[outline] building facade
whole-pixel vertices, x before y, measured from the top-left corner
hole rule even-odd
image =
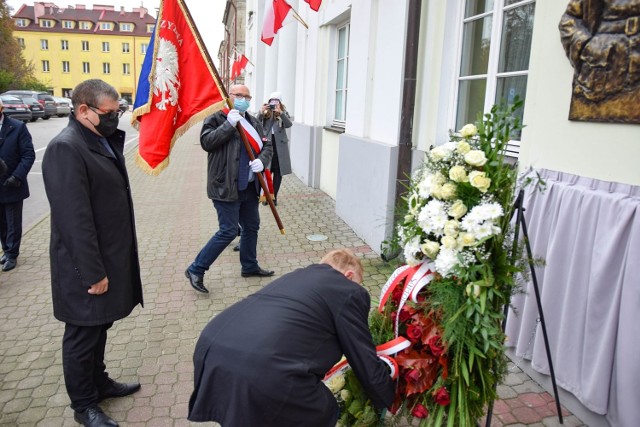
[[[425,151],[448,140],[449,131],[461,128],[500,101],[525,100],[522,116],[525,127],[509,146],[509,155],[523,173],[530,170],[544,178],[548,191],[527,193],[526,217],[534,226],[531,237],[535,256],[546,259],[546,266],[538,274],[547,316],[558,384],[573,395],[595,418],[589,425],[630,426],[640,418],[640,408],[631,400],[640,369],[633,356],[637,351],[634,326],[640,319],[636,309],[640,297],[635,260],[640,248],[640,192],[640,125],[569,121],[574,70],[562,44],[559,23],[569,9],[575,14],[588,8],[588,0],[554,1],[516,0],[471,1],[324,0],[318,13],[311,10],[305,0],[289,1],[308,25],[308,29],[292,20],[279,31],[270,47],[260,41],[265,1],[247,0],[246,53],[256,67],[244,77],[254,96],[254,112],[271,91],[280,91],[294,118],[290,141],[293,173],[309,186],[321,189],[335,199],[337,212],[374,250],[381,251],[381,243],[393,234],[397,181],[421,164]],[[511,313],[507,332],[518,356],[532,360],[532,368],[547,374],[542,334],[537,334],[536,307],[533,297],[513,300],[522,315]],[[616,40],[629,44],[629,67],[637,62],[637,1],[602,1],[602,10],[627,11],[629,15],[610,22],[621,28]],[[606,336],[606,345],[595,344]]]
[[[245,0],[227,0],[222,23],[224,24],[225,30],[223,41],[221,42],[218,53],[219,72],[224,86],[228,89],[233,84],[244,84],[244,73],[232,80],[232,65],[239,56],[245,53],[245,46],[246,28],[247,24],[252,24],[253,15],[247,13]]]
[[[144,7],[135,8],[131,11],[117,10],[112,6],[95,6],[90,10],[79,4],[74,7],[60,8],[53,3],[35,2],[33,6],[22,5],[12,17],[15,25],[14,36],[23,48],[23,54],[27,62],[33,63],[36,77],[43,83],[51,87],[54,96],[70,96],[72,88],[79,82],[91,78],[99,78],[114,86],[125,99],[132,103],[137,89],[137,82],[156,19],[150,15]]]

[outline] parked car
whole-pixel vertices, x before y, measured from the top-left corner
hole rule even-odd
[[[32,97],[38,100],[44,109],[44,115],[43,120],[47,120],[51,117],[57,115],[57,110],[56,103],[53,97],[49,94],[45,92],[41,92],[29,90],[11,90],[4,93],[2,95],[23,96],[27,96]]]
[[[118,102],[119,104],[119,110],[121,110],[123,112],[127,112],[129,109],[129,104],[127,100],[123,98],[120,98]]]
[[[71,111],[71,102],[67,98],[57,97],[53,97],[56,102],[57,112],[56,116],[61,117],[67,117],[70,115]]]
[[[32,117],[31,121],[34,122],[39,118],[43,118],[45,114],[44,107],[39,103],[37,99],[29,96],[15,96],[21,99],[24,103],[28,105],[32,113]]]
[[[32,119],[32,113],[28,105],[23,102],[20,98],[14,96],[6,95],[0,95],[4,108],[3,109],[4,114],[8,117],[11,117],[15,119],[20,120],[26,123]]]

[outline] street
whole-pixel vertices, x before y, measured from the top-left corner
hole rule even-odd
[[[27,127],[32,137],[36,156],[35,162],[29,174],[28,180],[30,192],[30,197],[24,201],[23,218],[23,229],[27,230],[44,217],[49,211],[49,207],[44,188],[41,166],[43,156],[46,148],[51,139],[61,131],[68,124],[68,118],[63,118],[53,117],[48,121],[40,120],[28,123]],[[127,112],[121,117],[119,128],[127,133],[125,148],[125,153],[137,146],[138,138],[138,132],[130,125],[131,113]]]

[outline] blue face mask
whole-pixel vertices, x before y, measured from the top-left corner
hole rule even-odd
[[[234,102],[234,108],[238,110],[239,112],[243,113],[247,111],[249,107],[250,103],[248,100],[244,99],[235,99]]]

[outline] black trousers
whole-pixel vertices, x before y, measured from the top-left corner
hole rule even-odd
[[[8,258],[14,259],[18,257],[21,242],[22,232],[22,223],[23,201],[11,203],[0,203],[0,241],[4,254]]]
[[[280,172],[279,160],[277,151],[276,146],[275,136],[272,134],[273,157],[272,155],[271,166],[270,170],[272,174],[274,190],[274,196],[276,199],[281,185],[282,180],[282,176]]]
[[[98,390],[102,389],[109,381],[104,362],[104,356],[108,330],[113,324],[112,322],[107,324],[95,326],[79,326],[66,323],[62,346],[63,370],[66,388],[71,402],[71,408],[77,411],[82,411],[88,407],[98,403]]]

